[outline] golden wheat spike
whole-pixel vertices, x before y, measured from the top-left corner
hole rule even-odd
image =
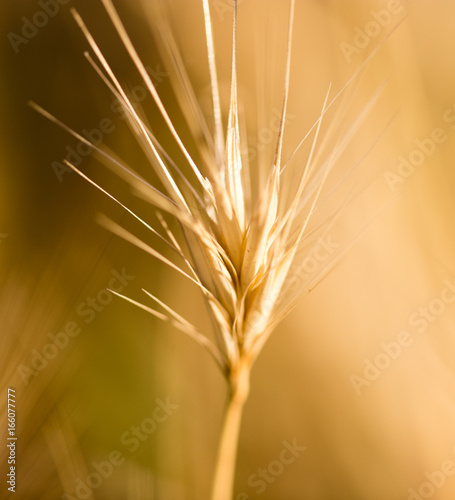
[[[201,164],[197,165],[179,134],[128,34],[111,0],[101,0],[120,39],[143,80],[175,142],[176,155],[183,154],[189,175],[173,162],[173,150],[166,151],[161,147],[142,113],[138,112],[122,87],[93,37],[76,11],[71,10],[99,63],[86,56],[109,89],[119,100],[137,140],[164,186],[166,195],[155,189],[126,166],[98,148],[93,149],[108,158],[121,177],[131,185],[136,193],[156,208],[174,216],[181,228],[186,245],[181,243],[159,211],[157,216],[167,237],[163,237],[147,223],[87,176],[68,163],[75,171],[165,241],[184,261],[178,265],[115,222],[102,218],[101,223],[111,231],[158,259],[197,286],[207,302],[218,343],[214,344],[193,325],[152,293],[143,290],[165,313],[158,311],[118,293],[113,293],[184,332],[209,351],[225,375],[230,392],[216,468],[212,500],[231,500],[236,448],[242,408],[248,395],[251,367],[275,326],[297,304],[291,296],[289,303],[279,299],[285,292],[291,266],[301,246],[309,248],[321,229],[329,230],[340,214],[329,216],[317,228],[311,228],[310,221],[324,200],[322,192],[332,169],[354,134],[376,102],[381,90],[375,93],[350,127],[343,127],[338,142],[330,136],[337,131],[338,124],[331,124],[325,139],[321,140],[322,120],[378,50],[374,51],[341,89],[330,100],[331,86],[327,92],[319,116],[285,161],[284,140],[289,93],[295,0],[289,0],[289,8],[284,85],[279,126],[273,156],[267,161],[268,173],[259,183],[259,192],[253,196],[248,182],[251,166],[241,155],[242,134],[237,72],[238,58],[237,41],[238,1],[234,0],[232,24],[232,59],[227,128],[224,132],[217,72],[215,45],[209,0],[201,0],[211,92],[214,129],[211,138],[172,34],[162,27],[163,42],[172,59],[183,95],[189,100],[188,106],[197,119],[196,128],[202,133],[194,138]],[[303,284],[299,297],[310,291],[340,259],[337,253]],[[302,167],[295,165],[296,153],[311,136],[309,152]],[[62,126],[54,117],[35,106],[38,111]],[[340,206],[347,204],[352,198],[350,193]],[[84,141],[77,132],[69,132]],[[335,148],[326,146],[336,141]]]

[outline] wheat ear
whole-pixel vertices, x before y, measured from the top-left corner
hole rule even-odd
[[[212,93],[214,131],[202,133],[209,129],[199,109],[171,33],[164,28],[161,33],[176,69],[176,73],[193,110],[205,144],[201,146],[201,163],[197,165],[183,142],[154,85],[135,49],[111,0],[101,0],[117,32],[185,160],[191,173],[185,175],[159,143],[118,80],[90,32],[77,12],[72,8],[73,16],[84,34],[95,57],[86,53],[87,59],[123,108],[129,124],[164,188],[162,192],[137,174],[134,170],[103,147],[97,146],[69,128],[36,104],[31,104],[36,110],[65,129],[80,141],[92,147],[97,155],[115,172],[130,185],[134,192],[154,206],[162,230],[157,230],[70,163],[66,164],[121,207],[169,246],[179,260],[177,264],[130,232],[104,217],[99,220],[107,228],[160,261],[192,283],[204,296],[215,327],[216,343],[211,341],[176,311],[145,290],[146,297],[155,303],[155,308],[114,292],[112,292],[163,321],[167,321],[204,347],[213,358],[228,383],[229,394],[214,474],[211,500],[228,500],[232,499],[239,431],[243,409],[248,397],[251,369],[271,332],[302,296],[309,292],[337,262],[341,254],[326,262],[325,268],[301,283],[298,296],[288,303],[281,299],[287,291],[287,279],[298,249],[303,243],[311,249],[317,231],[308,231],[309,222],[320,205],[322,189],[334,165],[348,142],[376,101],[376,94],[350,129],[326,155],[319,138],[323,117],[373,55],[375,51],[337,94],[329,100],[329,89],[320,114],[308,133],[287,159],[283,161],[283,145],[289,90],[292,40],[295,0],[289,0],[289,23],[282,109],[274,154],[268,165],[258,165],[265,171],[258,178],[265,180],[253,189],[250,182],[250,166],[242,154],[237,89],[237,1],[233,0],[232,65],[229,114],[225,131],[221,108],[209,0],[202,0],[205,24],[207,55]],[[313,140],[304,166],[295,165],[295,153],[313,133]],[[170,228],[163,213],[179,222],[183,238],[178,238]],[[284,186],[286,176],[293,181]]]

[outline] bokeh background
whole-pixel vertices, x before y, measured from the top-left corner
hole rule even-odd
[[[455,454],[454,303],[450,301],[455,279],[454,197],[455,109],[455,6],[449,1],[297,0],[286,150],[288,155],[317,118],[330,81],[336,93],[377,49],[377,53],[351,86],[351,102],[344,116],[328,115],[349,125],[382,83],[386,86],[340,161],[339,174],[363,158],[355,175],[359,196],[347,207],[330,237],[341,245],[360,234],[340,263],[276,330],[254,368],[251,393],[242,424],[235,490],[238,499],[323,500],[357,500],[454,499],[455,489]],[[98,129],[103,118],[112,122],[102,142],[149,179],[156,180],[108,92],[84,58],[87,46],[69,11],[75,6],[81,14],[122,82],[134,93],[166,150],[174,148],[151,100],[140,92],[143,86],[99,1],[69,0],[25,43],[11,43],[42,6],[34,0],[3,2],[0,8],[1,55],[0,214],[1,436],[6,436],[6,388],[16,388],[18,433],[16,499],[55,499],[60,498],[200,500],[208,498],[226,391],[224,382],[206,353],[177,331],[103,291],[116,273],[124,276],[124,294],[142,299],[142,286],[175,306],[179,312],[211,330],[202,300],[192,287],[147,255],[98,226],[95,215],[102,212],[166,252],[162,244],[146,234],[119,207],[75,174],[53,168],[78,142],[27,106],[29,100],[35,101],[76,131]],[[242,115],[254,162],[269,162],[273,144],[265,136],[281,104],[289,2],[274,0],[243,0],[239,2],[239,80]],[[201,0],[114,2],[143,60],[152,68],[159,93],[192,151],[195,147],[172,85],[176,77],[161,50],[160,31],[165,24],[171,28],[203,112],[210,116],[210,99]],[[230,75],[232,0],[211,1],[223,107],[227,106]],[[132,196],[127,188],[94,158],[86,156],[79,167],[154,223],[154,209]],[[265,492],[254,484],[260,469],[268,469],[279,457],[285,441],[306,448],[266,484]],[[149,424],[159,402],[175,405],[164,422],[132,444],[133,427]],[[7,498],[5,438],[2,437],[0,498]],[[400,156],[419,164],[397,180]],[[398,339],[407,338],[406,345],[396,348]],[[424,157],[413,151],[427,147]]]

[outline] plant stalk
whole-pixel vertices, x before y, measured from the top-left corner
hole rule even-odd
[[[219,445],[214,478],[211,500],[232,500],[233,494],[234,481],[239,434],[243,409],[249,393],[250,363],[244,361],[240,361],[238,366],[232,370],[229,377],[230,391],[229,398],[225,414]]]

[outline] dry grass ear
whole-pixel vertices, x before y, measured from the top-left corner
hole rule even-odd
[[[296,5],[294,0],[284,3],[288,20],[284,57],[284,73],[277,78],[282,92],[278,127],[274,134],[273,154],[264,162],[257,164],[243,161],[242,144],[249,143],[240,126],[240,105],[237,39],[238,33],[238,1],[234,0],[232,12],[231,68],[228,112],[223,116],[210,0],[202,0],[200,7],[204,22],[208,77],[210,81],[213,131],[208,126],[200,109],[172,32],[165,23],[158,27],[163,52],[169,57],[175,72],[174,84],[177,97],[188,101],[182,114],[188,119],[188,129],[197,134],[193,139],[198,153],[185,143],[179,124],[174,121],[111,0],[101,0],[109,19],[161,117],[160,125],[166,128],[173,142],[165,147],[158,140],[143,114],[137,108],[81,16],[72,8],[72,13],[94,55],[86,54],[87,60],[121,106],[129,127],[161,185],[160,189],[150,184],[131,167],[104,148],[95,145],[34,104],[35,109],[93,149],[133,190],[134,194],[152,206],[159,224],[158,229],[68,160],[66,165],[124,210],[172,252],[171,258],[116,222],[101,216],[98,221],[109,230],[159,261],[192,285],[204,297],[214,328],[215,342],[181,314],[178,305],[164,303],[155,293],[144,290],[147,297],[138,301],[111,289],[113,294],[176,328],[207,350],[227,382],[228,400],[215,468],[211,500],[228,500],[232,499],[237,446],[243,408],[248,397],[251,369],[273,330],[290,312],[300,299],[314,289],[339,261],[357,238],[352,237],[322,264],[315,273],[295,287],[292,274],[293,263],[312,252],[321,235],[327,235],[357,193],[352,190],[326,215],[321,209],[322,205],[348,183],[359,165],[354,165],[330,187],[330,180],[342,155],[379,100],[383,86],[379,87],[349,123],[344,121],[344,112],[352,101],[342,99],[394,30],[370,53],[348,81],[335,91],[329,85],[313,124],[291,151],[285,141],[291,88],[291,56]],[[260,168],[263,181],[260,191],[253,189],[247,179],[259,176],[249,169]],[[173,219],[180,232],[169,224],[165,216]],[[299,156],[306,155],[302,164]]]
[[[217,343],[213,344],[177,312],[150,293],[146,292],[165,312],[160,312],[119,293],[113,293],[164,321],[168,321],[209,350],[227,379],[230,395],[220,445],[212,495],[213,500],[231,499],[237,445],[242,409],[248,395],[251,368],[273,326],[289,312],[289,306],[278,310],[278,298],[285,284],[291,266],[337,155],[336,148],[331,154],[328,162],[319,165],[316,149],[323,116],[343,90],[329,103],[329,89],[320,115],[315,124],[315,133],[305,168],[301,172],[294,166],[292,174],[286,172],[287,182],[296,181],[297,187],[290,201],[282,195],[283,145],[289,92],[292,42],[295,2],[289,2],[289,22],[282,108],[274,156],[270,161],[266,190],[257,196],[245,192],[239,123],[237,69],[237,1],[233,10],[231,86],[227,131],[223,131],[210,10],[207,0],[203,2],[209,71],[211,80],[214,121],[214,150],[204,166],[197,166],[182,141],[127,33],[111,0],[101,0],[120,38],[160,111],[164,121],[198,181],[198,186],[193,186],[191,179],[184,179],[187,189],[181,190],[171,168],[172,151],[165,152],[137,112],[79,14],[73,8],[72,13],[98,60],[100,67],[87,55],[89,61],[114,95],[120,100],[131,127],[166,190],[166,195],[154,191],[127,166],[122,170],[135,178],[134,188],[143,192],[143,197],[160,209],[164,208],[181,223],[191,253],[187,256],[159,213],[159,219],[169,240],[70,163],[66,164],[122,207],[181,256],[189,270],[189,274],[166,257],[116,223],[103,218],[102,223],[112,231],[177,271],[197,286],[206,298],[214,321]],[[309,201],[303,220],[299,222],[301,211],[301,201],[305,192]],[[172,37],[167,38],[176,62],[181,61],[175,52]],[[209,218],[202,217],[197,203],[203,204],[202,209],[213,215]],[[61,123],[34,104],[36,110],[56,122]],[[308,187],[312,181],[312,193],[308,194]]]

